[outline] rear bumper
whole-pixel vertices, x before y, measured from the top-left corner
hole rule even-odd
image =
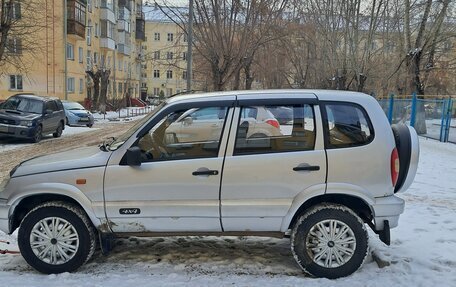
[[[4,199],[0,199],[0,230],[7,234],[9,233],[9,206],[5,203],[8,202]]]
[[[402,214],[404,210],[405,202],[404,200],[394,195],[391,196],[378,198],[375,199],[375,204],[372,205],[373,212],[374,216],[374,225],[376,231],[380,231],[384,229],[384,223],[386,219],[389,223],[389,227],[392,228],[396,227],[398,224],[400,214]]]

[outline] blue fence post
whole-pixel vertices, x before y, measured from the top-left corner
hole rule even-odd
[[[441,142],[445,142],[445,137],[446,131],[445,133],[446,127],[447,107],[447,105],[448,101],[443,100],[442,103],[442,112],[440,128],[440,135],[439,139]]]
[[[390,94],[389,104],[388,111],[388,119],[390,123],[391,125],[392,123],[394,107],[394,94]]]
[[[451,97],[448,100],[448,105],[446,111],[446,115],[447,115],[446,119],[445,132],[444,141],[447,142],[448,142],[449,138],[449,131],[450,133],[452,115],[453,101]]]
[[[416,118],[416,112],[417,96],[415,91],[412,96],[411,114],[410,121],[410,126],[414,127]]]

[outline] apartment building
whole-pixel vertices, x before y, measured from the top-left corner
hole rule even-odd
[[[26,71],[20,73],[12,67],[7,67],[0,78],[0,99],[4,99],[18,92],[32,92],[43,95],[57,96],[62,99],[82,102],[93,94],[93,80],[87,75],[87,71],[110,70],[108,94],[108,99],[121,99],[127,96],[134,97],[140,97],[141,75],[141,52],[142,44],[145,39],[145,21],[142,9],[142,0],[35,0],[42,1],[43,10],[42,17],[43,28],[39,30],[36,50],[24,52],[20,55],[27,65]],[[27,14],[33,11],[23,11],[21,21],[27,21]]]
[[[186,90],[187,72],[187,38],[185,33],[177,23],[182,20],[179,17],[184,15],[188,9],[175,7],[170,8],[164,7],[160,8],[155,5],[153,6],[144,6],[143,9],[145,16],[146,24],[146,41],[144,45],[143,82],[142,84],[143,90],[148,96],[155,97],[161,94],[167,97]]]

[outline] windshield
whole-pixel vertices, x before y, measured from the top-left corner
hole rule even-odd
[[[113,151],[117,149],[127,140],[143,125],[147,122],[156,114],[166,105],[166,102],[164,102],[159,105],[152,111],[143,118],[141,119],[134,125],[123,134],[113,141],[109,146],[109,150]]]
[[[14,110],[21,112],[34,113],[38,114],[42,114],[43,110],[43,102],[41,101],[27,98],[17,97],[11,97],[4,103],[3,103],[2,107],[3,109]]]
[[[63,105],[66,110],[85,110],[85,109],[81,104],[74,102],[64,102]]]

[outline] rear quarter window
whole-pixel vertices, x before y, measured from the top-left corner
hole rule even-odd
[[[323,103],[323,111],[325,131],[325,142],[326,148],[334,149],[335,148],[342,148],[362,146],[371,143],[374,137],[374,131],[370,120],[364,108],[357,104],[351,103],[335,102]]]

